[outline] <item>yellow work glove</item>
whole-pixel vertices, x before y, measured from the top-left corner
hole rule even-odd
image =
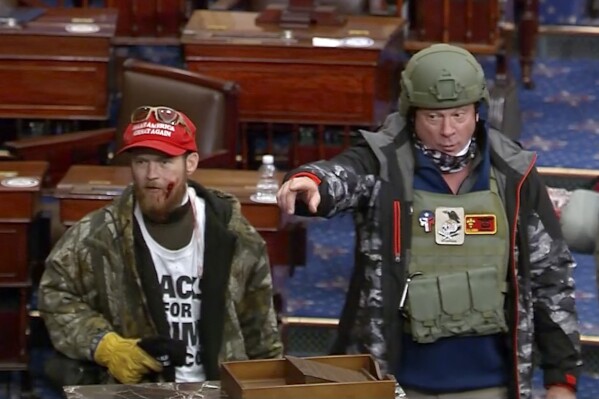
[[[126,384],[132,384],[140,382],[144,375],[152,371],[157,372],[162,372],[162,367],[160,363],[137,345],[138,339],[126,339],[113,332],[109,332],[99,342],[94,353],[94,358],[95,362],[102,366],[107,367],[111,375],[116,378],[119,382]]]

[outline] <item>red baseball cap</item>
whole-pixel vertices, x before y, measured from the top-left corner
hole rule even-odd
[[[118,154],[134,148],[150,148],[164,153],[170,156],[179,156],[189,151],[193,152],[197,152],[197,145],[195,140],[196,128],[192,121],[184,114],[176,111],[179,117],[174,124],[162,122],[156,119],[155,111],[150,111],[146,119],[138,122],[131,122],[126,128],[123,137],[122,147],[118,152]]]

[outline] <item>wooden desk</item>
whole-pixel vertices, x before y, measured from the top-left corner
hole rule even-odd
[[[185,29],[181,39],[188,69],[238,82],[242,88],[240,96],[240,112],[243,120],[290,122],[314,122],[365,125],[377,124],[382,122],[396,98],[397,74],[400,64],[399,55],[402,49],[401,32],[403,20],[399,18],[363,16],[349,16],[344,26],[314,26],[305,30],[283,30],[275,24],[256,25],[255,20],[258,14],[250,12],[225,12],[200,10],[194,12]],[[364,47],[345,45],[326,47],[318,45],[314,38],[342,39],[351,37],[366,37],[372,40],[372,45]]]
[[[192,175],[192,179],[208,187],[225,191],[237,196],[242,205],[242,212],[248,220],[260,233],[267,242],[271,265],[303,264],[305,255],[305,232],[303,228],[299,227],[287,230],[282,228],[283,221],[278,206],[274,204],[262,204],[251,201],[250,196],[253,192],[258,176],[256,171],[240,170],[208,169],[199,169]],[[131,180],[130,167],[106,166],[76,165],[71,168],[57,186],[54,196],[59,199],[60,217],[63,224],[70,226],[79,220],[88,213],[105,205],[121,192]],[[279,172],[279,179],[282,180],[283,174]]]
[[[31,285],[30,270],[31,264],[29,243],[31,238],[29,234],[31,226],[38,214],[41,182],[48,166],[46,162],[18,162],[0,162],[0,305],[0,371],[14,370],[27,372],[28,364],[27,342],[28,320],[27,307]],[[22,378],[22,388],[24,392],[30,391],[29,376],[26,372]],[[31,187],[25,187],[26,183],[30,183]]]
[[[349,144],[350,130],[356,127],[370,128],[381,124],[396,102],[399,88],[399,72],[402,67],[402,18],[347,15],[347,22],[341,26],[313,26],[307,29],[284,30],[275,24],[255,24],[258,13],[198,10],[194,12],[181,37],[187,67],[194,71],[236,82],[240,84],[241,154],[244,167],[248,167],[250,153],[248,142],[247,123],[265,122],[269,125],[263,130],[268,136],[266,153],[273,154],[273,123],[292,124],[286,131],[293,133],[288,165],[295,166],[304,162],[333,155],[341,149],[332,150],[324,142],[325,126],[341,127],[343,147]],[[312,148],[299,153],[299,125],[318,125],[317,144]],[[363,46],[358,44],[371,41],[371,45]],[[336,47],[326,47],[334,42]]]
[[[10,82],[10,89],[0,91],[0,118],[76,119],[103,120],[108,119],[109,105],[108,71],[111,52],[110,41],[115,32],[117,15],[116,10],[93,8],[86,9],[76,8],[49,8],[38,18],[19,28],[0,28],[0,82]],[[92,22],[100,29],[97,33],[70,33],[66,30],[78,21],[83,22]]]

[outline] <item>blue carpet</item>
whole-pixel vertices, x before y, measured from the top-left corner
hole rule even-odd
[[[329,220],[318,221],[308,224],[306,260],[306,267],[297,268],[292,278],[287,281],[287,311],[289,316],[304,317],[338,318],[341,310],[348,287],[353,265],[353,256],[355,234],[351,215],[341,215]]]
[[[597,113],[599,106],[599,60],[572,60],[568,61],[552,60],[541,60],[535,64],[534,75],[536,87],[533,91],[520,90],[520,102],[523,113],[523,121],[524,129],[521,141],[524,147],[538,152],[538,165],[543,166],[553,166],[589,169],[599,169],[599,117]]]

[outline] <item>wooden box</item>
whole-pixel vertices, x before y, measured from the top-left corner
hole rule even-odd
[[[374,358],[369,355],[342,355],[340,356],[330,356],[299,358],[288,356],[284,359],[225,362],[221,364],[221,389],[232,399],[296,399],[315,398],[324,399],[346,397],[357,399],[394,399],[396,381],[392,375],[382,376]]]

